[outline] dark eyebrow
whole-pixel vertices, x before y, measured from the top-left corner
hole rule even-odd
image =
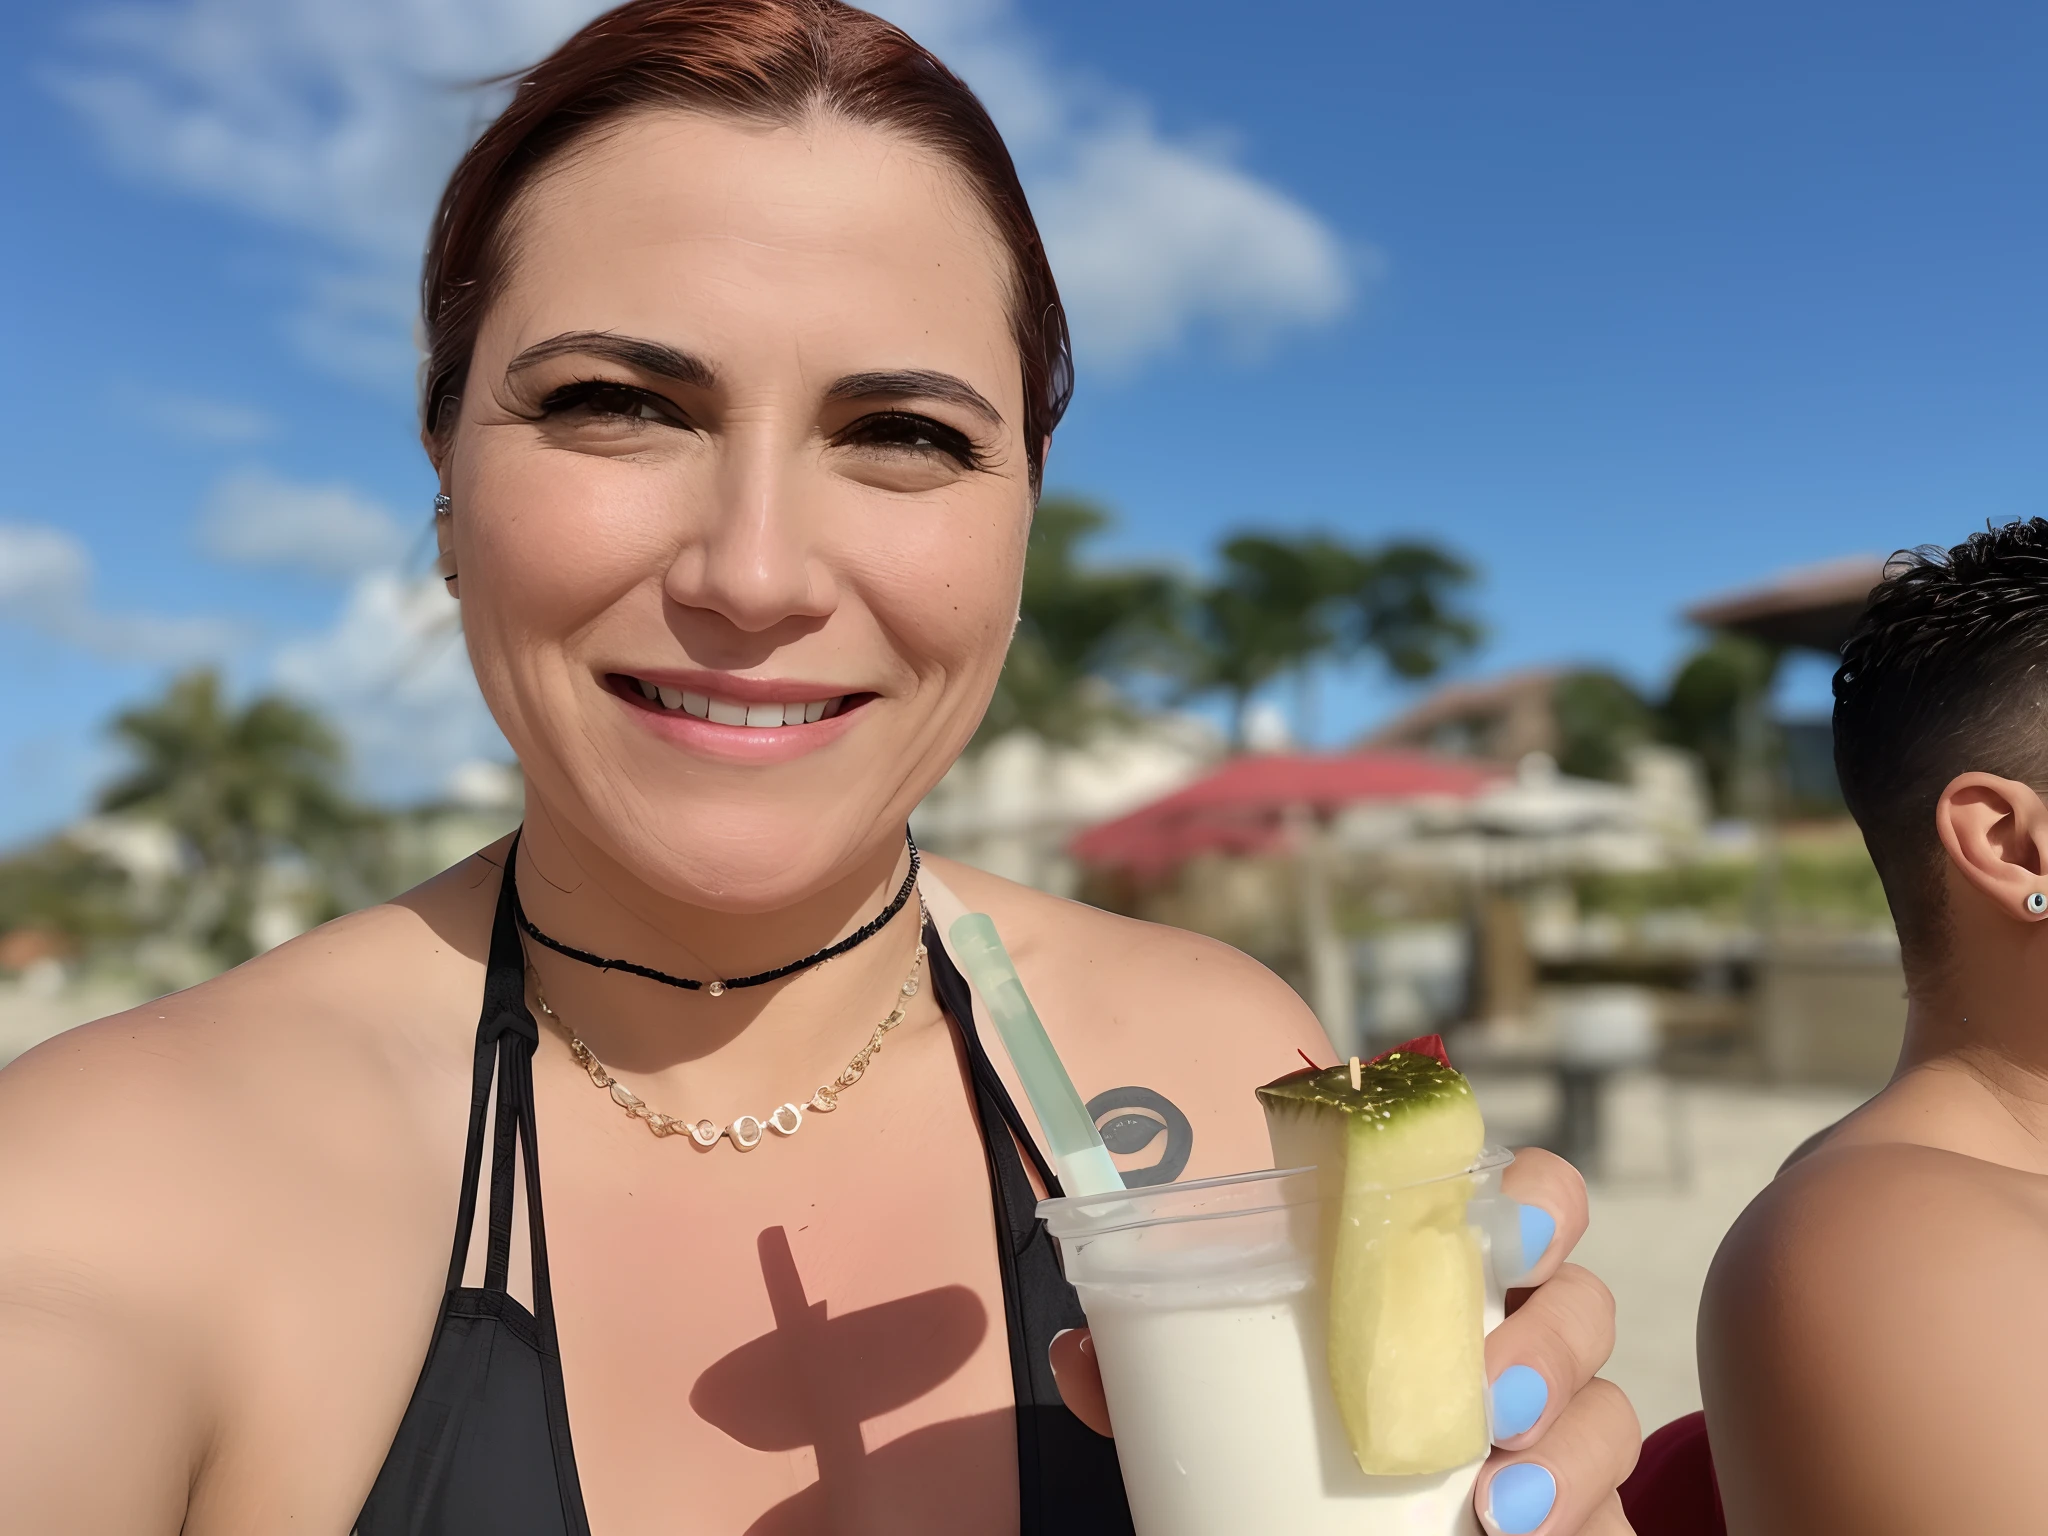
[[[716,386],[716,374],[709,364],[696,356],[660,342],[608,332],[576,331],[562,333],[530,346],[517,355],[507,367],[508,378],[528,368],[557,357],[574,354],[604,358],[647,374],[706,389]]]
[[[827,392],[826,399],[834,401],[878,397],[921,397],[959,405],[981,416],[992,426],[1002,425],[1002,415],[980,392],[959,377],[935,371],[913,369],[859,373],[840,378]]]

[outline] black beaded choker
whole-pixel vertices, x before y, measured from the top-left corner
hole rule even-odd
[[[526,916],[514,885],[512,893],[513,914],[520,929],[530,938],[567,958],[607,971],[616,970],[688,991],[702,990],[714,998],[732,990],[760,986],[788,977],[848,952],[877,934],[904,909],[914,892],[921,867],[921,854],[907,828],[905,838],[910,860],[907,876],[892,900],[876,917],[848,936],[805,957],[770,970],[738,978],[706,981],[676,976],[626,960],[605,958],[563,943],[538,929]]]

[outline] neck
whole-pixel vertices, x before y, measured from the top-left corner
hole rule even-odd
[[[891,1003],[911,960],[920,909],[913,898],[882,931],[836,959],[764,985],[712,996],[620,972],[600,970],[527,940],[528,962],[561,1020],[617,1071],[646,1076],[681,1071],[694,1089],[729,1096],[765,1090],[782,1099],[860,1044]],[[737,912],[660,891],[531,798],[515,866],[520,900],[534,926],[573,948],[704,981],[770,971],[827,947],[869,922],[893,898],[907,871],[907,852],[899,835],[880,837],[828,885],[773,909]]]
[[[1956,1075],[1992,1096],[2028,1138],[2048,1148],[2048,1008],[2048,949],[2039,930],[2001,921],[1966,935],[1957,934],[1937,976],[1915,978],[1909,988],[1907,1030],[1895,1082],[1912,1074]]]

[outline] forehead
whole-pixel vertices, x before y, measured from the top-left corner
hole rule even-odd
[[[510,266],[486,329],[512,348],[563,329],[621,330],[717,352],[775,338],[823,367],[852,359],[854,367],[916,364],[964,370],[1000,404],[1019,395],[1007,256],[962,174],[899,135],[823,115],[799,126],[762,127],[693,113],[649,112],[627,118],[565,153],[523,194],[510,226]]]

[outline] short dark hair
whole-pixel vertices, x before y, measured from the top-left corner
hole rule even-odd
[[[1834,755],[1845,802],[1861,829],[1886,891],[1909,971],[1933,962],[1944,932],[1943,855],[1933,817],[1941,792],[1958,774],[1976,769],[2048,790],[2048,519],[2037,517],[1990,528],[1951,548],[1926,547],[1894,555],[1844,650],[1834,681]]]

